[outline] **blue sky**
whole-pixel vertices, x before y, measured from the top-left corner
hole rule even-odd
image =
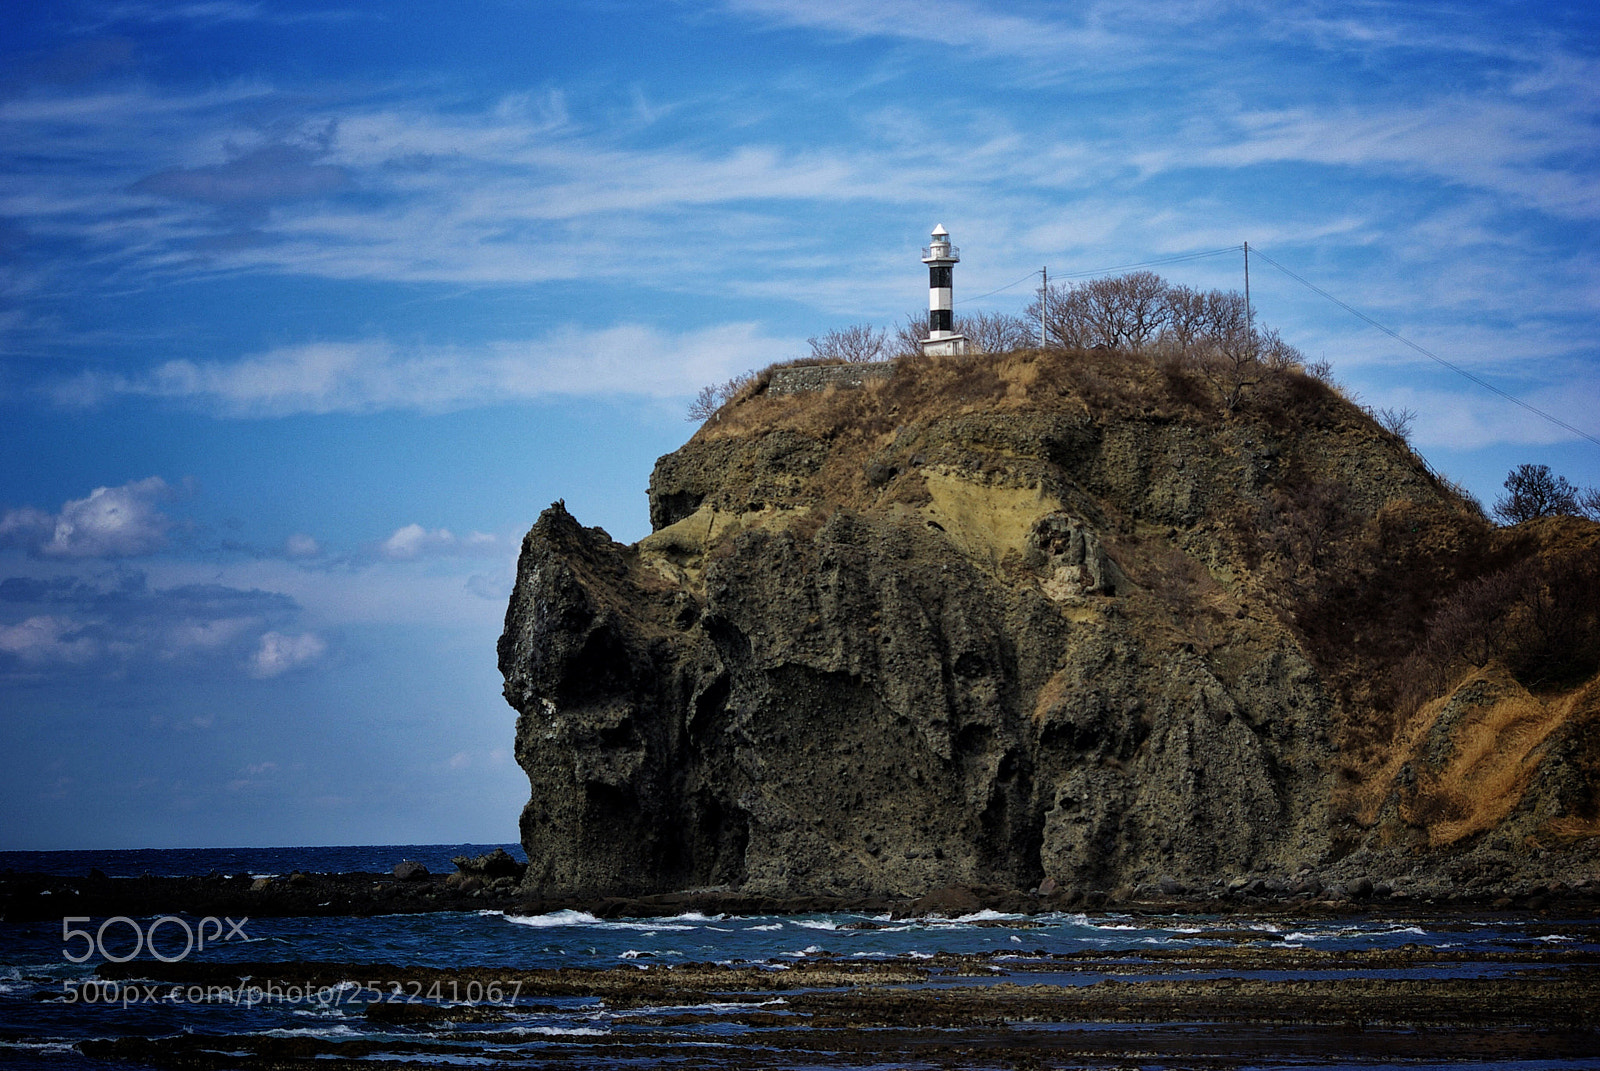
[[[806,337],[855,322],[891,323],[926,306],[919,247],[942,221],[962,248],[956,306],[1020,313],[1040,265],[1056,276],[1250,244],[1419,344],[1591,434],[1600,435],[1600,13],[1593,4],[1104,2],[987,4],[957,0],[790,0],[393,3],[46,1],[0,12],[0,848],[512,840],[524,791],[493,655],[521,533],[554,498],[624,542],[648,532],[645,489],[653,460],[686,438],[685,403],[702,385],[806,351]],[[1415,443],[1431,462],[1488,502],[1513,464],[1542,461],[1578,484],[1600,485],[1600,448],[1453,375],[1256,261],[1250,278],[1257,312],[1370,406],[1416,409]],[[1235,252],[1157,268],[1176,283],[1240,288],[1242,258]]]

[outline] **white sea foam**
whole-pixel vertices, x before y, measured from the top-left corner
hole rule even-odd
[[[755,925],[747,928],[752,931],[776,931],[784,928],[784,923],[780,922],[776,922],[769,924]]]
[[[605,1036],[611,1032],[607,1030],[593,1027],[573,1027],[536,1026],[532,1027],[513,1027],[502,1032],[519,1035],[560,1036]]]
[[[813,955],[824,951],[820,945],[811,945],[800,951],[788,951],[780,953],[781,955],[793,958],[802,958],[808,955]]]
[[[957,917],[950,921],[958,923],[969,923],[995,921],[1016,921],[1024,919],[1026,916],[1019,914],[1004,913],[989,909],[985,909]]]
[[[680,924],[673,920],[661,921],[603,920],[587,912],[566,909],[538,916],[514,915],[503,915],[505,921],[512,924],[537,928],[558,928],[586,926],[602,929],[644,931],[648,933],[690,931],[695,926]],[[704,916],[700,916],[698,921],[706,921]],[[681,919],[689,916],[677,916]]]
[[[794,922],[799,927],[829,931],[835,931],[839,929],[838,924],[830,920],[821,920],[799,919]]]
[[[280,1037],[318,1037],[355,1036],[360,1033],[348,1026],[337,1024],[325,1027],[279,1028],[263,1031],[261,1036]]]
[[[633,1017],[681,1013],[707,1012],[712,1013],[742,1012],[762,1008],[786,1005],[788,1000],[782,998],[774,998],[758,1002],[740,1001],[719,1001],[680,1005],[662,1004],[606,1012],[604,1017],[608,1019],[624,1020]]]
[[[539,928],[548,928],[598,924],[600,920],[590,913],[567,909],[536,916],[516,915],[503,915],[506,921],[514,924]]]
[[[45,1041],[37,1042],[0,1040],[0,1052],[11,1050],[62,1055],[69,1054],[76,1054],[75,1042],[66,1041]]]

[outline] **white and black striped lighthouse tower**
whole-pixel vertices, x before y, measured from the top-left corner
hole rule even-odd
[[[923,249],[922,261],[929,266],[929,336],[923,343],[923,353],[929,355],[953,355],[966,353],[966,338],[953,330],[953,267],[960,259],[959,250],[951,244],[948,233],[940,223],[932,230],[930,246]]]

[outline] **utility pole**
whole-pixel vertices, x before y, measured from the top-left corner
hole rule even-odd
[[[1247,316],[1247,337],[1253,337],[1253,312],[1250,302],[1249,261],[1249,253],[1248,240],[1243,243],[1244,261],[1244,281]]]
[[[1041,286],[1039,325],[1040,334],[1039,345],[1041,349],[1046,347],[1046,306],[1048,294],[1048,280],[1047,265],[1040,269],[1042,281]]]

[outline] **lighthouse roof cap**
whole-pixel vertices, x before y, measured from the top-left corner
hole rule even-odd
[[[931,233],[933,237],[948,237],[948,232],[942,224],[937,224]]]

